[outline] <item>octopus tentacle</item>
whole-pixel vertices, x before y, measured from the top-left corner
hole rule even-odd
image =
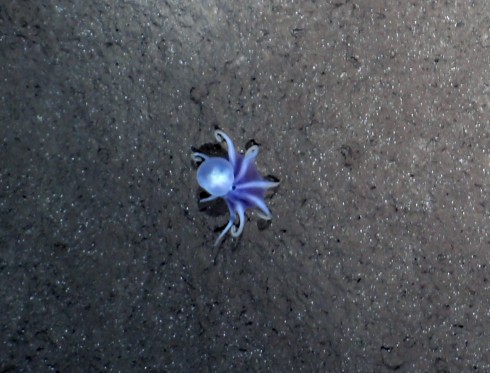
[[[275,182],[264,180],[258,180],[256,181],[245,182],[235,186],[235,190],[240,190],[252,188],[268,189],[271,188],[276,187],[281,183],[279,182]]]
[[[227,233],[234,224],[234,218],[230,218],[229,222],[220,234],[216,240],[214,246],[217,247],[222,239]]]
[[[259,148],[257,145],[253,145],[247,150],[240,166],[240,169],[238,174],[235,178],[235,183],[238,183],[246,174],[251,164],[254,160],[258,154],[259,150]]]
[[[191,154],[191,159],[196,162],[199,162],[207,160],[209,157],[207,155],[197,152],[195,152]]]
[[[239,237],[243,231],[245,222],[244,208],[243,205],[239,204],[236,207],[236,213],[238,214],[239,220],[239,226],[237,227],[234,225],[231,229],[231,235],[234,237]]]
[[[204,203],[212,201],[218,199],[216,198],[220,198],[218,197],[220,196],[212,195],[211,196],[204,198],[200,200],[199,199],[199,203]]]
[[[272,217],[272,215],[270,211],[266,205],[263,199],[247,193],[244,193],[242,196],[243,198],[252,203],[255,207],[259,208],[262,212],[257,214],[262,218],[266,220],[270,220]]]
[[[230,218],[226,226],[222,231],[218,237],[215,242],[214,247],[217,247],[222,239],[233,226],[234,228],[235,218],[235,213],[232,208],[232,207],[228,201],[226,201],[230,214]]]
[[[215,138],[220,142],[225,141],[227,145],[228,151],[228,156],[229,160],[233,167],[235,167],[236,161],[236,153],[234,145],[232,141],[229,136],[224,133],[224,132],[220,130],[216,130],[215,133]]]

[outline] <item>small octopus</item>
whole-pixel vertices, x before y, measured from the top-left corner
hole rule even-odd
[[[237,152],[231,138],[220,130],[215,130],[215,137],[218,142],[226,141],[228,152],[228,160],[221,157],[211,157],[195,151],[191,156],[194,161],[201,162],[197,171],[197,180],[199,184],[210,196],[201,200],[200,202],[209,202],[221,197],[229,208],[230,218],[228,223],[216,240],[214,246],[217,246],[230,229],[232,237],[239,237],[243,231],[245,220],[245,210],[251,208],[256,208],[260,210],[259,217],[270,221],[272,215],[264,200],[267,189],[277,187],[279,182],[266,180],[258,171],[254,163],[259,150],[258,145],[253,145],[243,154]],[[238,226],[234,225],[238,215]]]

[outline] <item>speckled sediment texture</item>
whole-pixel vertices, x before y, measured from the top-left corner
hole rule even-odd
[[[0,372],[191,371],[298,371],[367,372],[490,371],[490,212],[490,2],[486,1],[218,1],[7,1],[0,4],[0,311]],[[257,161],[260,171],[281,178],[281,186],[268,202],[275,216],[270,227],[261,227],[252,213],[240,240],[227,238],[219,250],[213,249],[214,228],[225,223],[227,216],[211,217],[197,208],[195,172],[189,149],[209,141],[215,125],[225,129],[241,150],[252,137],[262,147]]]

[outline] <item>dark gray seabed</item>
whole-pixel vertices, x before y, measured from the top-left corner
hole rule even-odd
[[[5,1],[0,6],[0,372],[177,372],[190,371],[447,372],[490,372],[490,1],[461,1],[203,1]],[[190,158],[191,147],[212,143],[215,125],[227,132],[242,152],[250,138],[259,143],[258,169],[281,180],[280,188],[267,200],[274,216],[269,226],[250,213],[241,239],[227,238],[218,250],[211,246],[229,216],[211,216],[197,207],[196,168]]]

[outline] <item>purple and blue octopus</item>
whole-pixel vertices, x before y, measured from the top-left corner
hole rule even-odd
[[[202,162],[199,166],[197,172],[197,182],[210,196],[199,201],[202,203],[211,201],[221,198],[226,202],[230,214],[230,218],[226,226],[215,241],[215,248],[219,243],[229,230],[234,238],[239,237],[243,232],[245,221],[245,211],[250,208],[257,208],[261,211],[257,215],[266,220],[270,220],[272,215],[264,200],[267,189],[277,187],[279,182],[266,180],[258,171],[254,163],[259,150],[258,145],[253,145],[247,149],[245,154],[238,153],[230,137],[220,130],[215,130],[215,137],[218,142],[226,141],[228,152],[228,159],[220,157],[213,157],[197,152],[192,153],[191,158],[197,162]],[[238,226],[235,225],[238,216]]]

